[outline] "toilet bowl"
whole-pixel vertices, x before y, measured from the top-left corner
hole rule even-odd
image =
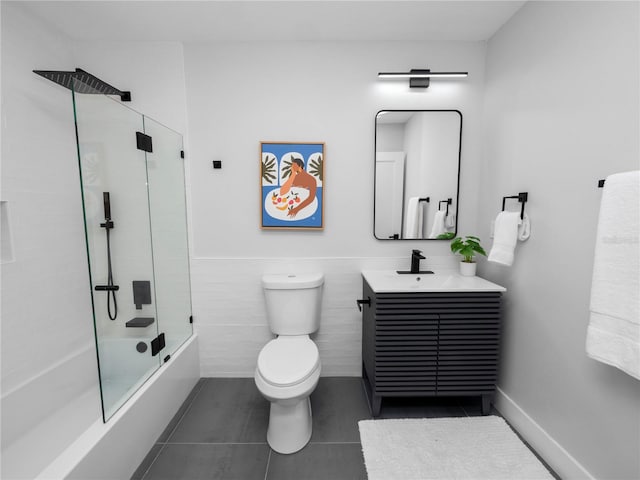
[[[265,275],[262,280],[270,329],[278,336],[263,347],[258,357],[254,378],[257,388],[266,399],[271,402],[267,440],[271,448],[278,453],[289,454],[300,450],[309,442],[312,432],[312,415],[309,397],[317,385],[320,376],[321,366],[318,348],[308,335],[318,330],[320,317],[320,297],[324,278],[322,274],[308,274],[304,275]]]
[[[317,346],[306,336],[279,337],[269,342],[260,353],[255,373],[255,382],[258,389],[265,398],[271,402],[267,441],[274,451],[285,454],[293,453],[303,448],[309,442],[312,432],[312,415],[309,397],[317,385],[321,370]]]

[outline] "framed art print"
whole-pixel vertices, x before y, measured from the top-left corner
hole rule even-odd
[[[261,170],[261,229],[279,229],[320,230],[324,228],[323,188],[324,174],[324,143],[261,142],[260,154]]]

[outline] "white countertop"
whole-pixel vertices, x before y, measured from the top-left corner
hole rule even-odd
[[[424,292],[504,292],[506,288],[477,276],[467,277],[451,271],[441,272],[436,271],[432,274],[399,274],[394,270],[364,270],[361,274],[375,293]]]

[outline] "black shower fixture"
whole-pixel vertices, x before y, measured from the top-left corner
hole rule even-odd
[[[114,223],[111,219],[111,209],[110,196],[109,192],[103,192],[103,204],[104,208],[105,222],[100,224],[100,227],[105,228],[106,236],[107,260],[107,285],[95,285],[95,291],[107,291],[107,309],[108,315],[111,320],[116,320],[118,312],[116,294],[115,292],[119,290],[119,286],[114,284],[113,275],[111,256],[110,233],[110,230],[114,228]]]
[[[38,70],[33,70],[33,72],[43,77],[77,93],[90,94],[116,95],[120,97],[121,101],[126,102],[131,101],[131,92],[127,91],[122,91],[105,82],[91,74],[77,67],[75,71],[60,71]]]

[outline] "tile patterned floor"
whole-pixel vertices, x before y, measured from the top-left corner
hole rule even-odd
[[[371,417],[361,379],[353,377],[322,377],[311,397],[313,416],[313,434],[310,442],[303,450],[292,455],[282,455],[272,451],[266,442],[269,408],[269,404],[257,390],[252,378],[227,379],[223,378],[209,378],[201,379],[134,474],[131,480],[200,480],[205,479],[244,480],[355,480],[367,478],[363,459],[357,422]],[[384,399],[380,418],[440,417],[481,415],[480,398],[452,399]]]

